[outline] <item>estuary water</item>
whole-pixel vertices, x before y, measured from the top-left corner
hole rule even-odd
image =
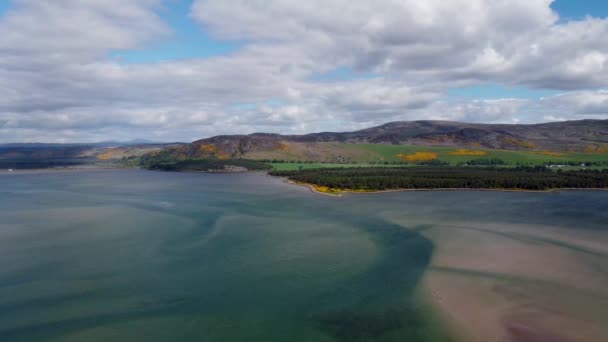
[[[585,315],[603,314],[607,268],[608,192],[513,193],[499,192],[410,192],[332,197],[312,193],[306,188],[287,184],[281,179],[255,173],[237,174],[167,173],[133,170],[18,172],[0,174],[0,341],[448,341],[475,335],[472,328],[452,317],[465,291],[450,293],[449,289],[494,281],[521,281],[514,285],[529,296],[519,297],[491,289],[484,303],[495,303],[492,296],[506,297],[510,306],[496,313],[495,328],[487,333],[528,341],[530,331],[561,336],[549,322],[524,327],[513,308],[530,304],[531,297],[554,285],[567,290],[572,282],[592,277],[598,286],[583,286],[586,294],[576,303],[594,312],[572,311],[572,322],[586,320]],[[565,271],[547,274],[500,263],[510,257],[506,242],[483,237],[488,236],[524,242],[526,255],[546,247],[547,253],[568,253],[552,262],[581,262],[591,270],[577,275],[582,268],[569,265]],[[485,240],[492,248],[468,255]],[[555,304],[564,293],[559,291],[544,301]],[[605,319],[599,318],[597,334],[602,337]],[[460,312],[473,318],[479,313],[464,309]],[[532,287],[526,280],[540,274]],[[459,277],[450,288],[451,277]],[[487,265],[480,261],[497,259]]]

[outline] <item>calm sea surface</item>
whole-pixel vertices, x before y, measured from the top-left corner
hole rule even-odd
[[[414,291],[431,260],[434,245],[417,231],[438,222],[462,221],[542,224],[588,230],[608,230],[608,192],[514,193],[488,192],[409,192],[368,195],[349,195],[339,199],[320,195],[262,174],[206,174],[135,171],[55,171],[51,172],[0,173],[0,341],[429,341],[446,341],[432,314],[417,300]],[[411,222],[410,227],[395,223],[394,216]]]

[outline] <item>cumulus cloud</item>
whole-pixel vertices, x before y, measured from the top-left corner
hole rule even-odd
[[[608,117],[607,106],[608,68],[608,19],[590,18],[565,22],[550,8],[551,0],[450,0],[362,0],[358,1],[336,0],[194,0],[190,17],[217,39],[244,41],[237,51],[221,56],[155,63],[123,64],[112,55],[117,51],[145,48],[151,43],[172,38],[172,29],[160,16],[172,0],[56,0],[52,1],[14,0],[11,8],[0,19],[0,141],[90,141],[142,137],[159,140],[192,140],[211,135],[263,131],[297,133],[321,130],[353,129],[394,120],[441,119],[481,122],[537,122],[555,119],[599,118]],[[459,100],[445,99],[448,88],[489,83],[563,90],[561,95],[540,99]],[[347,70],[343,78],[324,77],[337,70]]]
[[[58,63],[77,62],[88,62],[105,54],[111,49],[124,49],[133,48],[150,39],[154,39],[169,32],[168,27],[154,11],[160,7],[160,0],[135,0],[131,1],[109,0],[100,1],[94,0],[59,0],[55,1],[13,0],[14,8],[3,17],[0,26],[0,61],[4,63],[23,63],[24,58],[30,63],[37,63],[50,66],[62,66]]]
[[[349,64],[358,69],[401,76],[405,81],[429,80],[433,81],[460,80],[518,83],[557,89],[575,89],[591,86],[604,86],[608,80],[606,60],[608,53],[608,20],[588,18],[582,21],[561,23],[557,14],[551,10],[549,0],[523,0],[501,1],[479,0],[428,1],[406,0],[363,0],[355,2],[344,0],[299,2],[282,0],[260,1],[235,0],[219,1],[198,0],[194,5],[193,15],[220,37],[286,45],[298,50],[315,60]]]

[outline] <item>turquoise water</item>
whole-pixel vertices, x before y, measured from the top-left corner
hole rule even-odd
[[[0,341],[443,341],[447,340],[425,308],[414,299],[414,291],[431,258],[434,244],[416,232],[420,222],[462,220],[540,223],[603,230],[608,219],[608,192],[567,192],[556,194],[535,194],[484,192],[454,192],[394,193],[378,195],[352,195],[338,199],[311,193],[306,188],[287,185],[282,180],[261,174],[198,174],[137,171],[74,171],[0,174]],[[412,218],[413,226],[405,227],[387,219],[396,215]]]

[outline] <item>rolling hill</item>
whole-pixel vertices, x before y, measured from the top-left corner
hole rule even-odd
[[[246,135],[221,135],[170,148],[158,153],[180,160],[196,158],[216,158],[220,159],[241,158],[257,160],[293,160],[326,162],[373,161],[381,161],[393,158],[398,152],[397,146],[429,147],[430,151],[445,148],[455,148],[537,152],[556,157],[563,153],[594,154],[608,154],[608,120],[581,120],[527,125],[521,124],[479,124],[444,121],[401,121],[352,132],[326,132],[301,135],[285,135],[262,133]],[[395,153],[388,156],[382,151],[387,149]]]

